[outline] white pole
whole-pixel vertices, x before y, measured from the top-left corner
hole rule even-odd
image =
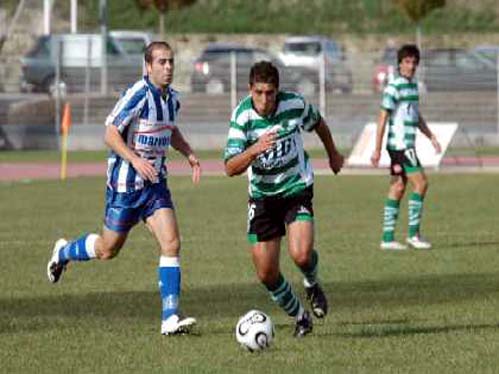
[[[70,18],[71,26],[71,33],[77,33],[77,0],[71,0],[71,20]]]
[[[107,63],[107,0],[101,0],[99,1],[101,38],[101,94],[106,95],[108,90],[107,83],[108,78]]]
[[[235,107],[237,103],[237,74],[236,56],[236,52],[232,50],[230,60],[231,86],[230,91],[231,89],[231,109],[235,108]]]
[[[51,5],[52,1],[50,0],[44,0],[43,5],[44,26],[43,33],[45,35],[49,35],[51,27],[50,23],[51,19],[50,15],[51,13]]]
[[[496,109],[497,111],[497,133],[498,143],[499,141],[499,53],[497,53],[496,58],[496,68],[497,82],[496,87],[497,105]]]
[[[325,62],[326,57],[324,52],[322,52],[319,65],[319,103],[320,111],[325,120],[327,118],[326,107],[326,60]]]

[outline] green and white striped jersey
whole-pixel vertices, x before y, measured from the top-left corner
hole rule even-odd
[[[274,147],[261,154],[252,162],[247,172],[249,180],[249,195],[256,199],[273,196],[293,196],[313,184],[313,172],[309,158],[304,149],[301,131],[312,131],[319,122],[320,114],[316,108],[305,101],[303,97],[295,93],[280,91],[277,95],[277,109],[271,116],[263,117],[256,112],[253,107],[251,96],[245,97],[233,111],[231,119],[227,142],[224,152],[225,161],[243,152],[249,147],[258,141],[259,137],[271,130],[277,131],[277,139]]]
[[[410,148],[414,148],[416,133],[419,122],[419,96],[417,83],[415,79],[408,80],[407,78],[400,76],[396,76],[384,89],[381,107],[389,112],[387,150],[404,150]]]

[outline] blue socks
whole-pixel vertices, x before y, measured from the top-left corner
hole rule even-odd
[[[59,262],[66,263],[70,261],[87,261],[96,257],[95,248],[95,242],[99,236],[95,234],[84,234],[79,238],[69,243],[63,248],[59,252]]]
[[[160,261],[158,270],[159,288],[162,301],[162,320],[166,320],[172,315],[178,313],[178,307],[180,291],[181,278],[181,274],[179,261],[179,257],[174,257],[160,256]]]

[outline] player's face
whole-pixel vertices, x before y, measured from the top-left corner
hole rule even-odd
[[[173,80],[174,64],[174,58],[173,51],[165,48],[155,48],[152,53],[152,62],[146,64],[147,73],[151,82],[156,86],[163,88],[171,84]]]
[[[277,87],[272,83],[263,83],[257,82],[249,86],[250,94],[252,98],[254,109],[262,116],[266,116],[272,114],[275,110],[277,99]]]
[[[399,65],[399,70],[401,75],[407,78],[412,78],[415,74],[418,64],[416,57],[412,56],[407,56],[402,59]]]

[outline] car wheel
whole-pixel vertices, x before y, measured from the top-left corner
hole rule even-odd
[[[298,92],[305,96],[309,96],[314,95],[316,91],[316,87],[315,83],[311,80],[307,78],[302,78],[297,84],[296,88]]]
[[[206,93],[211,94],[217,94],[224,93],[224,86],[222,81],[218,79],[210,79],[207,83],[205,87]]]

